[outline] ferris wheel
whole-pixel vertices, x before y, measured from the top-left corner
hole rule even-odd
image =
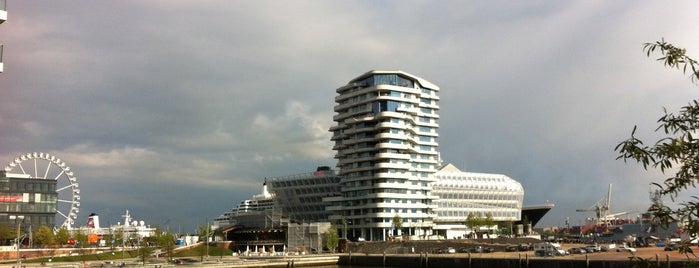
[[[76,178],[70,168],[61,159],[47,153],[39,153],[35,152],[21,155],[13,160],[4,168],[7,173],[24,174],[36,179],[56,180],[56,192],[58,196],[56,206],[56,228],[64,227],[70,229],[76,219],[80,204],[80,192]]]

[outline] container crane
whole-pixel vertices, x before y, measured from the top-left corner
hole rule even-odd
[[[595,212],[597,224],[605,223],[609,215],[611,199],[612,184],[609,184],[609,187],[607,196],[599,201],[594,205],[586,209],[577,209],[576,212]]]

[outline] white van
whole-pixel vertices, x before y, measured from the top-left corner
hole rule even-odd
[[[561,248],[560,244],[554,243],[549,243],[548,242],[544,243],[535,244],[532,249],[534,250],[536,255],[539,256],[560,256],[567,255],[567,252]]]

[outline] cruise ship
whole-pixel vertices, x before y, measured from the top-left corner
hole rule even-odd
[[[247,219],[261,218],[259,216],[264,214],[264,213],[277,210],[273,196],[268,190],[266,180],[263,184],[262,190],[260,194],[253,195],[251,199],[244,200],[239,203],[229,211],[219,216],[214,219],[212,228],[215,229],[236,225],[250,225]]]

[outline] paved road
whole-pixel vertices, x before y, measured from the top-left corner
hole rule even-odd
[[[634,254],[627,252],[616,252],[614,249],[607,252],[603,252],[583,254],[572,254],[567,256],[553,257],[554,258],[579,259],[583,260],[587,258],[590,260],[626,260],[629,258],[634,256],[646,259],[650,258],[653,259],[658,258],[664,262],[668,258],[673,261],[687,260],[687,256],[676,251],[664,251],[664,248],[660,247],[648,247],[644,248],[637,248],[637,250]],[[528,251],[524,252],[505,252],[483,253],[471,253],[472,258],[523,258],[527,257],[532,258],[545,258],[543,257],[535,257],[533,251]],[[575,247],[583,247],[586,245],[570,244],[564,245],[562,245],[562,249],[569,249]],[[447,255],[464,256],[469,255],[465,253],[458,253],[456,254],[449,254]],[[690,255],[690,258],[696,259],[696,257]],[[544,257],[548,259],[552,257]]]

